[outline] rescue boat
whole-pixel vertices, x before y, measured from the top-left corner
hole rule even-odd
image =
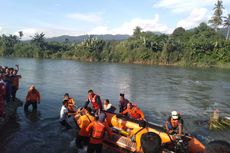
[[[141,138],[142,134],[150,132],[153,132],[159,135],[162,141],[163,150],[164,149],[165,149],[169,151],[177,152],[196,153],[201,153],[204,151],[205,147],[199,140],[192,136],[188,135],[184,135],[179,138],[176,136],[171,135],[167,134],[162,126],[153,123],[131,119],[125,116],[119,114],[115,114],[106,112],[107,117],[106,118],[107,122],[110,126],[111,130],[113,131],[113,135],[111,136],[106,136],[104,139],[104,144],[111,147],[117,149],[115,150],[120,150],[117,148],[120,148],[121,152],[134,152],[141,153],[143,152],[141,148]],[[176,149],[180,149],[179,151]]]

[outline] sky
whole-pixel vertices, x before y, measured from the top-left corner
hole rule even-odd
[[[211,17],[213,13],[213,7],[217,0],[0,0],[0,34],[18,34],[18,31],[23,31],[24,35],[23,39],[28,39],[36,33],[44,32],[46,37],[51,37],[63,35],[69,35],[76,36],[86,34],[132,34],[135,27],[140,26],[145,31],[161,32],[167,34],[172,33],[173,30],[178,27],[183,27],[186,29],[190,29],[197,26],[202,22],[207,22]],[[223,4],[225,8],[224,15],[230,14],[230,0],[223,0]]]

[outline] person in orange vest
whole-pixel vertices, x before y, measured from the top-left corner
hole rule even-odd
[[[82,114],[81,115],[77,121],[78,127],[79,125],[80,130],[77,136],[76,140],[76,144],[78,148],[78,149],[82,149],[83,147],[88,145],[89,143],[89,139],[90,133],[86,131],[87,126],[95,120],[94,116],[91,115],[92,108],[88,107],[82,110]]]
[[[100,113],[98,117],[98,120],[91,123],[90,123],[86,129],[87,132],[91,132],[89,144],[87,149],[87,153],[102,153],[102,152],[103,144],[102,146],[103,138],[104,137],[106,130],[110,136],[112,133],[108,126],[109,125],[105,122],[106,116],[106,114],[104,113]]]
[[[19,79],[21,79],[21,75],[19,75],[17,74],[18,70],[14,70],[13,72],[12,81],[12,100],[15,101],[16,97],[17,90],[19,89]]]
[[[183,120],[179,114],[175,111],[173,111],[172,110],[171,115],[167,120],[165,123],[165,126],[167,133],[172,134],[177,134],[181,135],[183,132]]]
[[[88,98],[84,106],[85,109],[88,105],[90,103],[92,104],[93,112],[94,110],[95,114],[100,114],[100,112],[102,109],[102,103],[100,97],[101,96],[96,95],[93,90],[89,90],[88,93]]]
[[[0,117],[5,117],[5,102],[6,88],[5,84],[3,80],[3,77],[0,73]]]
[[[127,114],[128,114],[129,117],[135,119],[140,120],[144,120],[144,114],[138,107],[134,105],[130,102],[127,104],[127,108],[122,112],[121,113],[122,115]]]
[[[65,93],[64,96],[64,100],[68,100],[68,109],[69,113],[75,113],[76,111],[75,102],[73,98],[70,98],[69,94],[67,93]]]
[[[26,97],[26,102],[24,106],[24,110],[27,111],[28,111],[28,108],[31,104],[33,107],[33,111],[36,111],[37,109],[37,102],[39,105],[40,101],[40,94],[36,89],[34,85],[32,85],[29,89],[28,93]]]

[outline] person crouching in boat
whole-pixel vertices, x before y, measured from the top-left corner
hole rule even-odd
[[[72,128],[69,122],[68,117],[69,113],[68,112],[68,100],[64,100],[63,103],[63,104],[60,111],[60,124],[65,127],[66,127],[67,131],[69,129],[73,129]]]
[[[127,104],[127,108],[122,112],[121,113],[122,115],[127,114],[128,114],[129,117],[137,120],[144,120],[144,113],[136,106],[135,106],[130,102]]]
[[[171,115],[167,120],[165,124],[165,126],[167,133],[172,134],[177,134],[181,135],[183,131],[183,120],[179,114],[175,111],[173,111],[172,110]]]
[[[90,123],[86,129],[87,132],[91,132],[91,134],[89,144],[87,151],[87,153],[102,153],[102,152],[103,144],[102,146],[104,136],[106,131],[107,131],[109,135],[112,135],[112,130],[111,132],[108,126],[105,121],[106,117],[106,114],[104,113],[100,113],[98,117],[97,121]]]
[[[24,110],[27,111],[28,111],[28,108],[31,104],[33,107],[33,111],[36,111],[37,109],[37,102],[39,105],[40,101],[40,94],[37,90],[33,84],[29,89],[29,90],[26,97],[26,102],[24,106]]]
[[[93,90],[89,90],[88,93],[88,98],[86,102],[85,103],[84,108],[88,107],[88,104],[91,103],[92,105],[93,111],[95,114],[96,115],[100,114],[100,112],[102,109],[102,103],[99,95],[96,95]]]
[[[81,115],[77,121],[78,127],[79,125],[80,131],[78,133],[76,140],[76,147],[77,145],[78,149],[82,149],[83,147],[88,145],[89,143],[89,141],[90,133],[86,131],[87,126],[92,122],[95,120],[94,116],[91,115],[91,111],[92,111],[90,107],[88,107],[84,109],[80,112],[82,112]]]
[[[112,105],[108,99],[104,100],[103,110],[110,113],[114,113],[116,109],[113,105],[112,107]]]
[[[67,106],[69,113],[73,113],[76,112],[75,102],[73,98],[70,98],[69,94],[67,93],[65,93],[64,96],[64,100],[67,100],[68,102],[68,108]]]

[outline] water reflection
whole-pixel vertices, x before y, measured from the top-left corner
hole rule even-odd
[[[25,112],[25,117],[32,122],[36,122],[40,120],[41,116],[41,114],[39,110],[34,110],[32,111],[25,111],[24,114]]]

